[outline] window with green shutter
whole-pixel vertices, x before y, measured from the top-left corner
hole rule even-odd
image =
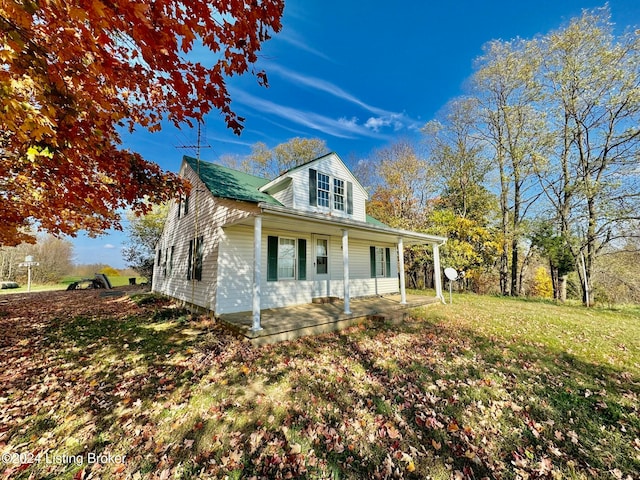
[[[391,277],[391,249],[388,247],[384,247],[370,246],[370,264],[371,278]]]
[[[267,281],[290,280],[306,280],[307,262],[307,240],[273,236],[267,236]]]

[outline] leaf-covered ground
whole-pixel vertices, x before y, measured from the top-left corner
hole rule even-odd
[[[611,311],[487,297],[456,297],[454,305],[437,305],[418,310],[402,325],[370,323],[341,332],[256,348],[225,333],[207,317],[192,318],[184,311],[152,295],[104,297],[99,290],[0,296],[0,478],[399,478],[472,479],[597,478],[632,479],[640,477],[640,311],[632,309]]]

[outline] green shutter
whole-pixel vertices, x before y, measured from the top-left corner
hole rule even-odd
[[[375,246],[371,246],[370,249],[370,264],[371,278],[375,278],[376,276],[376,261]]]
[[[274,236],[268,236],[267,251],[267,281],[277,281],[278,277],[278,237]]]
[[[205,237],[201,236],[196,239],[195,244],[196,245],[195,252],[195,256],[194,277],[195,279],[200,281],[202,280],[203,260],[203,238]]]
[[[193,240],[190,240],[189,245],[188,262],[187,275],[187,279],[191,281],[192,275],[193,262],[192,264],[193,257]]]
[[[385,248],[385,261],[386,277],[391,277],[391,261],[390,248],[386,247],[388,248]]]
[[[306,274],[307,252],[307,243],[306,239],[298,239],[298,280],[306,280]]]
[[[314,169],[309,169],[309,205],[313,206],[317,206],[317,171]]]
[[[347,182],[347,214],[353,214],[353,186],[352,182]]]

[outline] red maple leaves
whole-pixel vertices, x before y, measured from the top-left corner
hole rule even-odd
[[[144,213],[147,202],[160,202],[173,196],[182,186],[177,178],[137,155],[120,149],[122,127],[132,129],[137,125],[158,131],[164,119],[177,125],[199,121],[214,108],[220,110],[230,128],[240,134],[243,120],[232,111],[225,78],[247,72],[255,61],[262,42],[280,29],[283,0],[267,0],[251,2],[154,0],[131,2],[127,0],[77,0],[70,2],[26,2],[7,0],[0,7],[0,95],[3,107],[0,111],[0,195],[2,202],[0,244],[14,244],[26,238],[19,230],[32,219],[38,219],[41,228],[51,232],[72,234],[82,228],[95,233],[119,224],[116,210],[127,206]],[[207,65],[191,60],[187,54],[197,46],[207,48],[213,53]],[[257,72],[258,80],[263,83],[266,79],[263,72]]]

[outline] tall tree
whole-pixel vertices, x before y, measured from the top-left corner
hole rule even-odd
[[[534,108],[541,95],[534,81],[537,68],[534,56],[530,55],[530,41],[516,40],[511,42],[495,41],[489,42],[484,48],[484,55],[478,59],[478,69],[474,75],[473,82],[480,103],[479,116],[484,137],[490,146],[497,166],[500,185],[501,228],[503,241],[500,265],[501,293],[515,295],[520,293],[520,251],[524,234],[523,226],[528,211],[538,197],[533,169],[533,155],[544,150],[548,141],[542,113]],[[510,283],[507,277],[510,263]]]
[[[157,203],[170,198],[183,186],[175,175],[164,172],[155,164],[144,160],[140,155],[120,149],[122,126],[132,130],[138,125],[153,131],[159,130],[163,119],[178,125],[199,121],[214,108],[220,110],[228,126],[240,134],[243,120],[231,109],[225,78],[251,70],[262,84],[266,83],[265,73],[252,68],[262,43],[281,28],[283,0],[236,1],[216,0],[111,0],[74,0],[59,2],[5,0],[0,5],[0,129],[0,197],[3,207],[0,211],[0,244],[15,244],[34,237],[23,229],[34,221],[39,228],[55,234],[74,234],[83,228],[94,234],[112,226],[120,227],[118,209],[128,207],[137,212],[145,212],[150,202]],[[196,46],[213,51],[210,65],[191,60],[188,54]]]
[[[618,36],[614,35],[608,7],[585,12],[566,26],[537,40],[540,71],[538,78],[544,94],[543,104],[550,113],[549,121],[555,138],[554,151],[548,156],[536,156],[536,164],[542,189],[554,207],[561,226],[561,236],[574,240],[569,245],[580,276],[584,302],[588,305],[591,301],[593,268],[598,254],[608,245],[630,235],[629,224],[640,217],[640,176],[637,169],[640,147],[640,36],[633,32]]]

